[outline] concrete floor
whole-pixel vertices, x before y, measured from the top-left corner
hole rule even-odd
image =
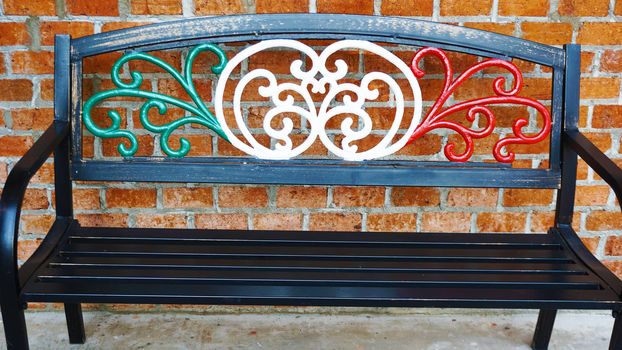
[[[415,314],[329,315],[321,314],[249,314],[233,315],[154,313],[144,314],[123,314],[103,312],[85,312],[85,323],[87,339],[86,344],[69,346],[66,334],[64,314],[59,312],[28,312],[27,317],[31,349],[219,349],[294,349],[298,350],[335,349],[388,349],[392,350],[413,349],[495,349],[528,349],[536,319],[536,313],[510,313],[503,311],[476,314],[472,311],[458,310],[454,313],[446,310]],[[550,349],[606,349],[613,323],[611,315],[603,312],[561,312],[556,323]]]

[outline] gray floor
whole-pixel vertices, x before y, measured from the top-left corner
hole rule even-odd
[[[536,319],[536,313],[521,313],[509,314],[505,311],[476,314],[471,311],[458,310],[452,314],[446,311],[412,314],[323,315],[319,314],[251,314],[233,315],[152,313],[148,314],[115,314],[104,312],[85,312],[85,321],[87,340],[85,344],[69,346],[66,335],[64,314],[57,312],[28,312],[27,319],[32,349],[239,349],[351,349],[355,350],[374,349],[389,349],[393,350],[410,349],[528,349]],[[613,323],[611,315],[603,312],[562,312],[558,317],[552,339],[550,349],[606,349]]]

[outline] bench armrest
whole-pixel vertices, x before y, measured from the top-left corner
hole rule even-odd
[[[8,176],[0,198],[0,281],[3,285],[4,292],[10,293],[11,285],[18,286],[17,271],[17,243],[21,208],[26,189],[32,177],[53,152],[54,150],[69,134],[69,126],[68,122],[55,121],[16,164],[11,171]]]
[[[611,186],[620,204],[622,205],[622,170],[608,157],[590,141],[587,137],[577,130],[572,130],[563,132],[563,140],[597,173],[605,182]]]

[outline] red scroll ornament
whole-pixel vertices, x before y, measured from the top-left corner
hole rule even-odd
[[[503,147],[513,144],[530,144],[537,143],[545,139],[551,129],[551,118],[548,109],[536,100],[518,96],[523,84],[522,73],[513,63],[499,59],[488,59],[469,68],[454,80],[452,66],[445,52],[436,48],[426,47],[416,53],[411,64],[411,69],[417,78],[422,78],[426,73],[419,68],[419,63],[424,56],[435,56],[441,60],[445,69],[444,86],[440,95],[424,119],[411,136],[408,142],[410,143],[432,130],[440,128],[448,128],[459,134],[465,142],[467,148],[461,155],[454,152],[455,144],[451,142],[444,147],[444,153],[450,161],[466,162],[472,155],[474,150],[473,140],[489,136],[495,128],[495,115],[488,106],[496,104],[519,104],[534,108],[543,116],[543,127],[536,135],[526,136],[521,129],[529,124],[528,118],[519,118],[515,120],[512,127],[513,135],[507,136],[496,142],[493,151],[494,158],[500,162],[512,162],[516,155]],[[443,109],[444,105],[448,99],[463,82],[478,72],[489,67],[498,67],[506,69],[513,75],[513,85],[510,90],[505,90],[506,78],[502,76],[495,79],[493,85],[494,96],[465,101]],[[452,121],[442,120],[446,117],[465,110],[467,121],[473,122],[478,114],[485,118],[486,124],[482,130],[474,130]]]

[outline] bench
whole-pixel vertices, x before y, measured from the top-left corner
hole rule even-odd
[[[28,349],[24,310],[29,302],[64,303],[70,343],[85,342],[81,303],[132,303],[536,309],[540,309],[532,347],[546,350],[558,309],[611,309],[616,320],[609,349],[622,349],[622,282],[591,254],[572,228],[578,155],[611,186],[619,201],[622,197],[622,171],[578,131],[579,104],[580,46],[569,45],[559,48],[475,29],[403,18],[338,15],[295,14],[232,16],[189,19],[120,30],[74,39],[62,34],[55,38],[54,122],[10,171],[0,201],[0,275],[2,315],[8,349]],[[386,186],[557,189],[555,223],[547,232],[518,234],[492,233],[414,233],[252,231],[195,229],[84,227],[75,219],[72,204],[72,182],[107,181],[232,184]],[[30,179],[53,153],[56,220],[34,254],[18,268],[17,249],[21,205]],[[192,145],[188,139],[169,144],[176,130],[192,123],[204,127],[213,139],[225,140],[243,156],[188,157]],[[140,106],[133,122],[158,139],[161,153],[144,156],[137,153],[139,138],[114,107],[103,119],[94,117],[94,109],[112,99],[129,98]],[[84,97],[83,60],[110,52],[124,52],[111,69],[113,86]],[[551,97],[547,103],[522,95],[523,75],[516,64],[519,60],[539,65],[551,71]],[[141,88],[144,75],[126,64],[138,61],[155,66],[182,86],[188,97],[179,98]],[[292,62],[288,74],[273,74],[266,68],[245,66],[246,59],[264,50],[300,51],[307,59]],[[454,134],[458,139],[445,138],[444,159],[425,160],[397,153],[430,132]],[[495,106],[525,106],[530,117],[518,116],[501,134],[486,159],[474,151],[474,143],[492,135],[498,121]],[[381,57],[393,73],[375,71],[348,78],[348,61],[328,59],[342,49]],[[199,57],[211,57],[214,99],[204,102],[192,79],[193,61]],[[487,96],[460,101],[452,94],[463,82],[482,73],[495,76]],[[381,99],[386,93],[395,112],[392,124],[379,133],[363,102]],[[548,158],[534,167],[509,166],[518,157],[514,146],[544,144]],[[255,89],[269,109],[259,125],[247,126],[244,89]],[[422,102],[427,62],[435,62],[442,92],[434,103]],[[90,158],[83,141],[92,138],[115,141],[116,157]],[[150,51],[184,49],[185,66],[181,71]],[[458,75],[447,52],[483,57]],[[153,114],[166,115],[168,108],[186,110],[182,117],[159,124],[150,119]],[[407,63],[393,54],[394,47],[411,47]],[[326,156],[308,156],[309,149],[319,144],[327,150]],[[299,115],[305,128],[286,117],[273,124],[279,114]],[[334,129],[328,133],[328,119],[346,113]],[[252,135],[259,129],[273,141],[265,143]],[[366,148],[358,141],[371,135],[374,143]],[[236,47],[238,52],[230,57],[224,47]],[[324,101],[310,100],[324,93]],[[252,85],[260,77],[264,83]]]

